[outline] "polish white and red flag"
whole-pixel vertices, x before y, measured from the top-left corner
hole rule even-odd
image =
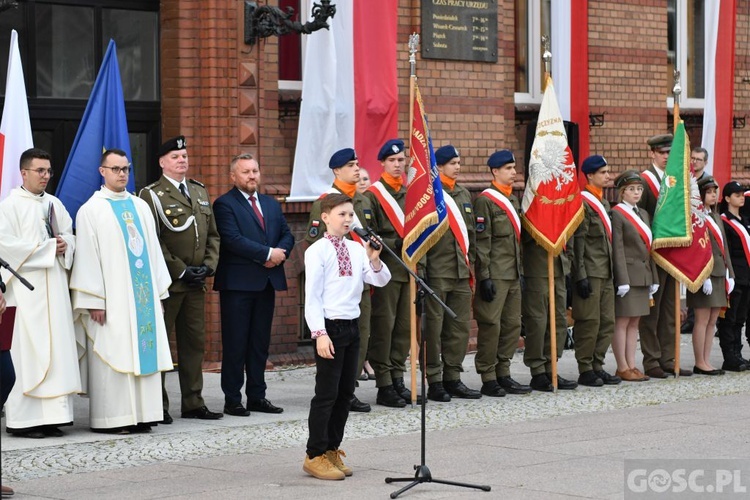
[[[28,149],[33,147],[33,142],[23,71],[18,43],[18,33],[12,29],[3,110],[0,125],[0,200],[4,199],[12,189],[21,185],[22,181],[19,166],[20,155]]]
[[[289,200],[313,200],[330,187],[333,177],[328,166],[331,155],[339,149],[352,147],[356,150],[361,167],[369,171],[371,179],[377,179],[382,171],[377,156],[380,147],[389,139],[397,137],[398,128],[397,35],[398,0],[380,0],[376,1],[337,2],[335,18],[329,20],[330,28],[317,31],[308,36],[305,47],[301,105],[290,195]]]
[[[731,180],[732,172],[734,82],[735,74],[735,43],[737,8],[737,0],[713,0],[705,3],[705,103],[701,146],[708,151],[708,161],[705,167],[706,172],[711,173],[721,187]]]

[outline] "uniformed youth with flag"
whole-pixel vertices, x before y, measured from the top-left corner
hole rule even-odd
[[[602,155],[593,155],[583,161],[581,169],[588,182],[582,194],[584,201],[584,218],[573,237],[574,256],[572,270],[574,289],[572,301],[572,316],[575,321],[574,331],[575,353],[579,370],[578,384],[594,387],[619,384],[621,379],[603,370],[604,360],[611,343],[615,325],[612,247],[612,228],[609,203],[603,196],[603,190],[610,182],[610,168]]]
[[[177,345],[178,369],[181,393],[181,412],[183,418],[214,419],[223,418],[222,414],[208,410],[202,395],[203,381],[202,366],[205,350],[205,279],[214,274],[218,263],[220,237],[217,230],[210,200],[206,187],[198,181],[187,177],[189,167],[186,138],[179,135],[163,143],[159,149],[159,161],[163,174],[159,180],[141,190],[139,196],[147,202],[154,214],[162,250],[172,281],[169,291],[169,298],[164,301],[165,321],[168,333],[174,330]],[[166,387],[163,391],[164,413],[164,423],[172,424]]]
[[[519,217],[520,203],[512,191],[516,173],[516,164],[512,151],[500,150],[490,156],[487,163],[493,179],[491,186],[483,191],[474,202],[474,212],[476,223],[476,260],[475,267],[478,291],[475,295],[473,308],[478,327],[475,367],[483,382],[481,393],[488,396],[501,397],[507,394],[526,394],[532,391],[531,386],[519,384],[510,376],[510,363],[517,348],[521,332],[521,293],[522,259],[520,241],[521,222]]]
[[[369,199],[357,191],[357,184],[360,178],[360,166],[355,150],[351,148],[345,148],[335,152],[330,158],[329,166],[334,176],[333,186],[317,200],[312,204],[305,241],[311,244],[324,236],[326,226],[321,217],[321,201],[327,194],[336,193],[342,193],[352,198],[355,215],[354,227],[374,227],[373,212]],[[370,331],[371,306],[370,287],[366,282],[361,296],[359,321],[360,339],[360,353],[357,373],[361,373],[366,357]],[[360,401],[354,394],[352,398],[350,411],[361,412],[371,412],[370,404]],[[361,243],[358,236],[350,232],[347,237]]]

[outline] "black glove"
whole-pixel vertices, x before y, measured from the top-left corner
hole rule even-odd
[[[193,287],[203,286],[205,282],[206,273],[201,267],[195,266],[187,266],[181,278],[188,286]]]
[[[210,277],[214,275],[215,271],[207,265],[204,264],[200,266],[200,270],[206,277]]]
[[[578,296],[583,299],[588,299],[591,295],[593,290],[592,289],[588,279],[587,278],[583,278],[576,283],[576,291]]]
[[[401,238],[397,238],[394,245],[395,247],[395,252],[400,255],[402,250],[403,244],[403,239]]]
[[[480,281],[480,295],[483,301],[488,302],[492,302],[496,295],[496,288],[492,279],[488,278]]]

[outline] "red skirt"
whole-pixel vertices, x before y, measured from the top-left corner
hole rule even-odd
[[[11,348],[15,317],[15,307],[8,307],[2,315],[0,326],[0,350],[5,351]]]

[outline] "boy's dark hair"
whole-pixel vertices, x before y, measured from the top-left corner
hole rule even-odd
[[[344,194],[340,193],[333,193],[325,196],[321,201],[321,213],[329,213],[336,207],[343,204],[348,203],[353,203],[352,199],[348,196]]]
[[[22,153],[20,158],[19,165],[20,170],[22,170],[29,167],[34,159],[38,159],[47,160],[51,161],[51,155],[46,151],[42,149],[38,148],[30,148]]]

